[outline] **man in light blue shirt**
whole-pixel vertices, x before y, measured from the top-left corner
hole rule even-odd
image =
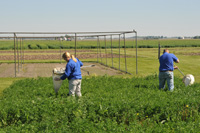
[[[164,49],[162,57],[161,55],[159,59],[160,64],[159,71],[159,89],[164,89],[165,87],[165,83],[167,79],[167,83],[168,85],[169,91],[173,91],[174,89],[174,79],[173,70],[178,68],[176,65],[175,68],[173,64],[174,62],[179,63],[179,59],[173,54],[171,52],[170,54],[168,49]]]

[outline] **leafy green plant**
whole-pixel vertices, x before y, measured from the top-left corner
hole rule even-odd
[[[137,43],[138,48],[158,48],[158,44],[160,44],[162,48],[184,47],[200,47],[200,39],[186,39],[182,40],[176,39],[168,39],[156,40],[152,39],[154,40],[138,40]],[[61,42],[57,40],[23,40],[23,47],[26,49],[39,49],[37,48],[44,49],[61,49],[59,48],[66,49],[75,49],[75,41],[61,41]],[[76,48],[79,49],[95,49],[99,48],[103,49],[107,48],[111,48],[111,41],[107,39],[106,44],[104,40],[100,40],[97,46],[97,40],[82,40],[76,42]],[[0,50],[13,49],[14,47],[14,41],[12,40],[0,40]],[[131,39],[127,39],[125,42],[126,47],[125,45],[124,47],[124,42],[122,39],[120,42],[120,48],[125,48],[123,47],[130,48],[134,48],[136,47],[136,43],[135,40]],[[117,39],[113,39],[112,42],[112,48],[119,48],[119,40]]]
[[[70,132],[140,132],[160,132],[197,131],[200,127],[198,123],[200,119],[199,114],[199,93],[200,91],[199,84],[195,84],[186,88],[179,78],[175,78],[175,92],[163,91],[158,90],[158,79],[157,74],[143,78],[119,78],[106,76],[85,78],[82,81],[82,91],[83,97],[79,98],[71,97],[67,97],[68,89],[68,82],[64,80],[62,87],[60,88],[58,97],[56,97],[53,89],[52,78],[25,79],[23,80],[17,81],[8,88],[4,90],[3,95],[0,100],[0,131],[11,132],[63,132],[61,131]]]

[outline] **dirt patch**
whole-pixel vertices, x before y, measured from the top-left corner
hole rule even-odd
[[[16,67],[17,73],[16,71],[16,76],[19,77],[51,77],[53,68],[58,67],[64,67],[67,65],[63,63],[62,64],[58,63],[27,63],[29,64],[24,64]],[[101,65],[98,63],[84,63],[84,66],[95,65],[94,67],[86,67],[81,69],[82,74],[83,76],[94,75],[123,75],[124,73],[120,71]],[[0,77],[15,77],[15,64],[2,63],[1,65],[0,63]],[[18,71],[19,69],[19,73]]]
[[[53,68],[58,67],[65,67],[65,63],[59,64],[61,63],[29,63],[21,65],[21,63],[20,63],[18,68],[18,62],[16,65],[16,71],[17,69],[16,76],[19,77],[39,77],[37,76],[43,77],[47,77],[52,76],[52,72]],[[60,61],[61,57],[60,52],[59,50],[28,50],[24,51],[25,54],[20,55],[16,55],[16,60],[20,62],[24,56],[24,60],[46,60],[50,61],[52,60],[56,60]],[[83,68],[82,69],[82,74],[83,76],[88,75],[106,75],[104,74],[111,75],[118,75],[125,74],[117,70],[104,66],[97,63],[84,63],[85,66],[93,64],[95,64],[95,67],[89,68],[91,67]],[[97,54],[96,54],[94,50],[88,50],[80,49],[82,50],[77,50],[77,54],[76,57],[80,59],[84,59],[111,58],[118,58],[119,56],[118,54],[109,54],[111,53],[105,54],[105,52],[104,52]],[[13,64],[2,63],[1,65],[0,63],[0,77],[15,77],[15,66],[14,62]],[[0,60],[14,60],[14,51],[12,50],[7,50],[5,51],[1,51],[1,53],[6,53],[0,55]],[[67,50],[69,52],[74,55],[75,50]],[[67,51],[63,49],[62,48],[61,53]],[[120,59],[121,58],[124,58],[124,55],[120,55]]]
[[[52,50],[24,50],[26,51],[22,51],[22,53],[60,53],[60,50],[54,50],[56,51]],[[13,53],[14,55],[14,50],[2,50],[1,53]],[[92,50],[77,50],[77,52],[95,52]],[[72,53],[76,52],[74,51],[76,50],[67,50],[68,51],[66,52]],[[63,49],[61,49],[61,53],[64,53],[64,51],[67,51]]]
[[[24,61],[25,60],[60,60],[60,54],[51,54],[47,55],[24,55]],[[90,59],[88,58],[92,59],[97,58],[97,54],[88,54],[84,53],[86,54],[77,54],[77,56],[76,57],[80,59]],[[99,53],[98,58],[107,58],[105,57],[110,58],[118,58],[119,56],[118,54],[112,54],[114,55],[108,54],[102,54],[100,55]],[[0,58],[0,60],[14,60],[14,56],[12,55],[1,55]],[[126,56],[121,55],[120,54],[120,58],[124,58]],[[21,59],[22,58],[23,58],[20,54],[19,56],[20,61]],[[18,56],[16,56],[16,57],[18,61]],[[130,57],[132,56],[128,56],[126,57]]]

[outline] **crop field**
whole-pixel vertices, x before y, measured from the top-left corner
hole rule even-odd
[[[172,39],[163,39],[161,40],[139,40],[137,41],[139,49],[140,48],[157,48],[159,43],[163,47],[200,47],[200,39],[186,39],[182,40]],[[66,49],[70,49],[75,48],[75,42],[73,41],[61,41],[61,42],[57,40],[23,40],[21,43],[22,44],[24,49],[60,49],[58,48]],[[97,48],[97,41],[95,40],[81,40],[77,41],[77,49],[92,49]],[[0,50],[7,50],[14,49],[14,41],[12,40],[0,40]],[[111,47],[111,40],[109,39],[106,40],[106,45],[105,42],[102,38],[99,42],[99,47],[104,48],[106,47],[109,48]],[[127,39],[125,44],[127,48],[135,48],[135,40],[131,39]],[[118,48],[119,46],[119,40],[117,39],[113,39],[112,42],[112,47],[114,48]],[[124,42],[121,38],[120,43],[120,47],[124,48]],[[20,47],[20,42],[19,40],[18,43],[18,47]]]
[[[93,132],[198,132],[200,127],[200,110],[199,106],[200,82],[200,51],[200,40],[159,40],[161,45],[161,50],[166,47],[179,58],[180,63],[176,64],[184,74],[192,74],[195,78],[195,84],[187,87],[182,83],[183,75],[177,70],[174,71],[175,79],[175,88],[174,92],[170,92],[166,89],[161,91],[158,88],[158,70],[159,66],[158,55],[158,40],[138,40],[138,73],[136,76],[136,52],[135,45],[133,40],[127,40],[126,45],[126,54],[127,70],[134,75],[123,74],[111,76],[107,75],[101,76],[95,75],[87,76],[83,76],[82,85],[82,92],[83,96],[79,98],[67,96],[68,90],[68,82],[64,81],[57,98],[54,94],[52,77],[37,77],[31,78],[24,77],[12,78],[8,77],[4,78],[0,78],[0,132]],[[63,41],[61,45],[59,41],[53,40],[24,40],[24,58],[25,66],[34,63],[43,63],[51,65],[62,62],[63,65],[65,62],[61,60],[60,56],[64,51],[68,51],[74,55],[74,41]],[[77,42],[77,57],[85,63],[93,63],[97,61],[111,67],[119,68],[125,71],[125,63],[123,41],[121,43],[121,48],[119,52],[117,40],[113,41],[113,50],[108,39],[105,50],[104,40],[101,41],[101,59],[99,54],[97,55],[97,41],[85,41]],[[7,65],[13,64],[14,61],[13,40],[0,40],[0,73],[6,71]],[[94,70],[102,73],[99,67]],[[24,66],[23,73],[27,71]]]
[[[105,76],[98,77],[83,78],[82,85],[82,91],[83,97],[79,98],[69,97],[66,96],[68,91],[68,84],[66,80],[60,89],[58,97],[55,97],[52,82],[52,78],[24,79],[16,82],[4,91],[4,95],[1,97],[0,112],[0,132],[82,132],[198,132],[200,127],[199,121],[200,121],[199,95],[200,91],[199,84],[195,84],[186,88],[179,78],[175,78],[175,91],[172,93],[168,91],[162,91],[158,90],[158,79],[157,75],[152,75],[145,78],[120,78]]]

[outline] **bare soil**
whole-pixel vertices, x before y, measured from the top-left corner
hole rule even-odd
[[[63,64],[57,63],[29,63],[27,64],[23,64],[18,66],[17,64],[16,69],[16,76],[19,77],[48,77],[52,76],[52,72],[55,67],[64,67],[65,69],[66,64],[62,63]],[[95,75],[116,75],[123,75],[124,73],[114,69],[101,65],[98,63],[84,63],[84,66],[95,65],[94,67],[89,67],[81,68],[82,76]],[[10,64],[6,63],[1,63],[0,66],[0,77],[15,77],[15,65],[14,63]]]
[[[60,59],[60,55],[58,54],[50,54],[48,55],[24,55],[24,60],[51,60],[49,59],[53,60]],[[97,58],[97,54],[88,54],[84,53],[86,54],[78,54],[76,57],[80,59],[88,59],[88,58],[92,59]],[[102,57],[100,58],[107,58],[105,57],[110,58],[112,57],[115,58],[120,56],[116,54],[110,55],[112,54],[102,54],[100,55],[99,53],[98,58]],[[14,55],[1,55],[0,58],[0,60],[14,60]],[[17,61],[19,56],[20,61],[22,57],[21,56],[21,55],[18,56],[16,56]],[[121,55],[120,57],[123,58],[125,57]]]
[[[21,60],[23,58],[25,60],[56,60],[56,59],[60,60],[61,56],[64,51],[63,49],[61,52],[61,54],[59,50],[27,50],[23,52],[18,51],[18,54],[16,50],[16,60]],[[99,52],[98,56],[93,50],[77,50],[77,54],[76,57],[80,59],[89,59],[87,58],[93,59],[98,57],[99,58],[118,58],[119,56],[118,54],[112,54],[106,53],[108,54],[102,53]],[[6,51],[1,51],[0,60],[14,60],[14,51],[12,50],[4,50]],[[68,50],[69,53],[74,54],[75,51],[73,50]],[[121,58],[124,58],[124,55],[120,55],[120,59]],[[5,55],[3,54],[4,52],[5,54]],[[10,55],[7,54],[10,53]],[[126,56],[129,57],[131,56]]]
[[[27,53],[60,53],[60,50],[25,50],[22,52]],[[1,53],[13,53],[14,55],[14,50],[2,50]],[[91,50],[77,50],[77,52],[94,52]],[[66,50],[70,53],[74,53],[74,50]],[[62,49],[61,52],[62,53],[65,51]],[[19,50],[18,52],[20,52]]]
[[[43,77],[47,77],[52,76],[52,72],[53,68],[58,67],[65,67],[65,63],[59,64],[61,63],[33,63],[21,64],[20,62],[19,67],[17,63],[16,66],[16,76],[19,77],[39,77],[37,76]],[[23,52],[29,54],[24,54],[24,60],[60,60],[60,51],[58,50],[27,50]],[[86,66],[94,64],[96,66],[94,67],[90,67],[82,68],[82,74],[83,76],[88,75],[106,75],[104,74],[111,75],[119,75],[124,74],[123,72],[104,66],[99,64],[100,63],[84,63],[84,66]],[[77,55],[76,57],[80,59],[94,59],[98,57],[99,58],[111,58],[120,57],[118,56],[120,55],[114,54],[112,55],[103,53],[95,54],[93,50],[77,50]],[[10,64],[6,63],[0,63],[0,77],[15,77],[15,64],[13,63]],[[14,51],[12,50],[4,50],[6,51],[1,51],[1,53],[6,53],[5,55],[3,54],[0,55],[0,60],[14,60]],[[16,60],[21,60],[22,54],[18,51],[20,56],[16,55]],[[72,54],[74,54],[74,50],[67,50]],[[125,56],[121,55],[120,56],[122,59]],[[11,55],[7,54],[9,53],[13,55]]]

